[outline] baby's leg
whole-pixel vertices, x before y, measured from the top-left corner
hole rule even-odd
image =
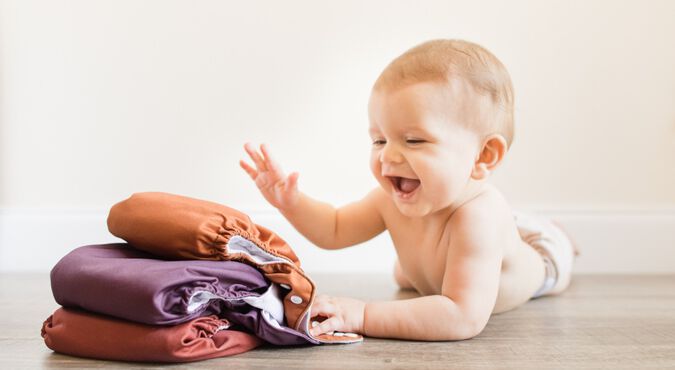
[[[395,263],[394,270],[394,277],[397,284],[398,284],[401,289],[414,289],[414,288],[408,279],[404,274],[399,263],[398,258]]]
[[[573,263],[575,255],[578,254],[577,248],[566,233],[558,226],[547,219],[539,216],[517,213],[515,215],[516,223],[522,239],[536,251],[541,255],[546,267],[546,276],[545,281],[541,288],[536,292],[533,298],[545,295],[553,295],[558,294],[565,290],[570,284]]]

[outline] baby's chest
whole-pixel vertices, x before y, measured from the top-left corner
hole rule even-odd
[[[396,237],[392,234],[392,240],[397,251],[401,268],[408,279],[417,290],[424,294],[440,294],[445,270],[447,255],[447,244],[442,245],[438,237],[433,238],[428,235],[420,235],[416,237],[402,236]]]

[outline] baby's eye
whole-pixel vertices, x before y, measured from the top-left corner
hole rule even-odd
[[[374,140],[373,143],[373,145],[383,145],[387,142],[384,140]]]
[[[418,144],[426,142],[424,141],[426,140],[416,139],[408,139],[405,141],[409,144]]]

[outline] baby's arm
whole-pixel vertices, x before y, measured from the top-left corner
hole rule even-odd
[[[495,304],[498,291],[502,257],[502,242],[504,238],[501,234],[499,215],[478,207],[463,207],[457,210],[450,228],[450,243],[448,250],[441,294],[400,301],[367,303],[365,308],[364,319],[364,333],[368,336],[425,340],[448,340],[467,339],[479,334],[486,325]]]
[[[312,309],[312,316],[324,316],[328,318],[311,331],[314,335],[335,330],[342,331],[354,331],[375,337],[421,340],[457,340],[470,338],[480,333],[488,321],[496,300],[498,290],[502,256],[501,244],[504,239],[500,232],[499,216],[492,213],[463,207],[455,212],[450,229],[451,239],[447,254],[441,294],[399,301],[365,303],[350,298],[330,297],[318,297],[315,305]]]
[[[243,146],[255,164],[255,169],[243,161],[239,161],[241,166],[255,182],[264,197],[281,212],[284,217],[303,235],[314,244],[325,249],[338,249],[350,246],[370,239],[384,231],[385,226],[377,205],[384,193],[378,188],[374,189],[362,199],[337,209],[331,205],[311,198],[298,190],[297,181],[299,174],[295,172],[286,177],[280,167],[272,158],[266,145],[261,145],[262,156],[248,144]]]
[[[385,230],[385,226],[377,207],[377,200],[379,196],[379,189],[375,188],[362,199],[346,205],[340,208],[336,208],[329,204],[311,198],[299,191],[299,201],[294,207],[279,209],[286,219],[302,234],[315,245],[325,249],[339,249],[354,245],[371,239]]]

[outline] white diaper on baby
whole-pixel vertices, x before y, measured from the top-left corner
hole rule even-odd
[[[547,219],[540,216],[518,212],[514,212],[514,218],[521,237],[527,243],[540,253],[545,265],[545,278],[541,287],[534,293],[533,298],[539,297],[548,293],[564,282],[561,276],[570,276],[574,258],[574,248],[572,242],[562,230]]]

